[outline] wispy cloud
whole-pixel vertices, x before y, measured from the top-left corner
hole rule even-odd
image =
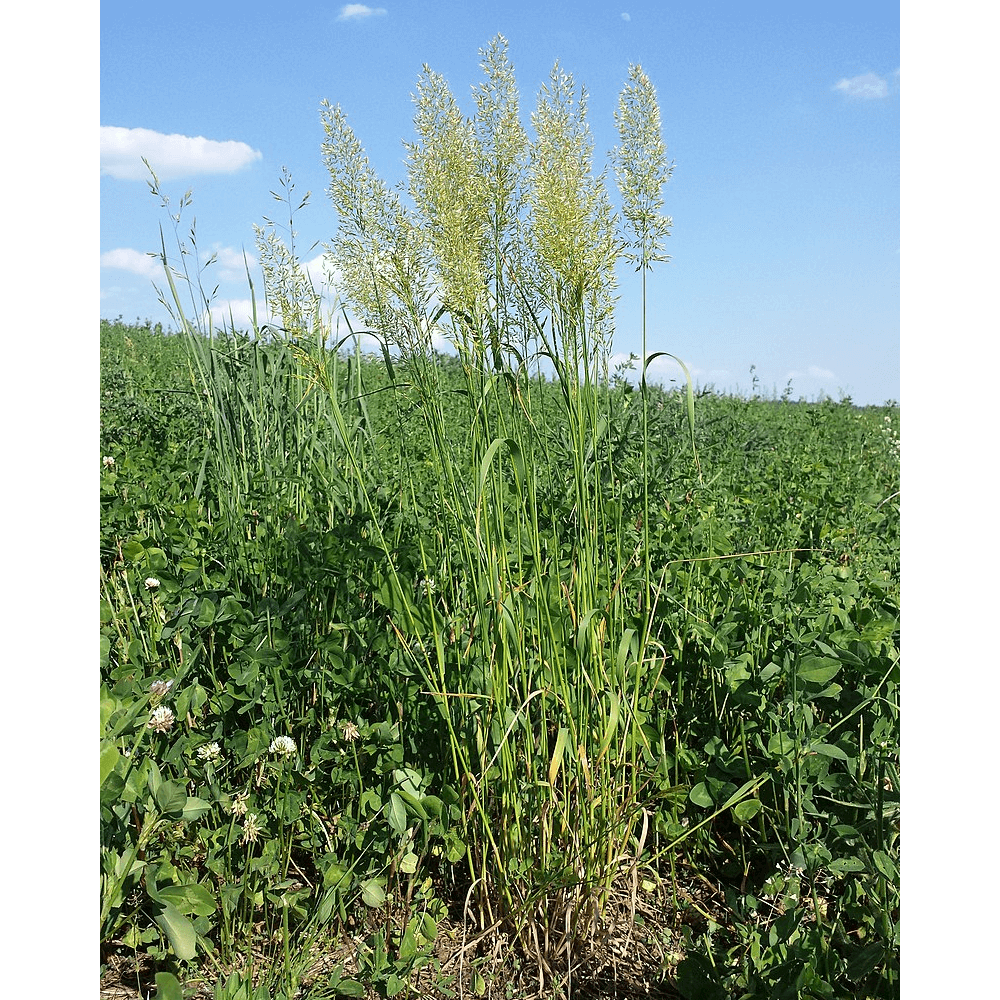
[[[256,303],[250,298],[229,298],[213,300],[210,307],[213,325],[217,327],[246,331],[252,328],[255,307],[258,323],[263,324],[277,322],[263,307],[263,303]]]
[[[233,173],[262,158],[262,154],[245,143],[236,141],[219,141],[176,134],[164,134],[149,129],[100,126],[101,174],[124,180],[148,180],[150,175],[142,160],[144,156],[162,181],[195,174],[224,174]]]
[[[126,271],[152,279],[162,278],[164,273],[160,262],[147,254],[130,248],[118,248],[101,253],[99,265],[103,268],[112,268]]]
[[[833,90],[841,92],[851,99],[872,100],[880,100],[889,96],[890,90],[888,81],[883,77],[873,72],[869,72],[850,78],[843,78],[834,85]],[[898,81],[898,70],[895,75]]]
[[[620,15],[622,20],[629,22],[631,19],[630,13],[624,12]]]
[[[251,253],[246,253],[242,250],[218,244],[213,244],[212,250],[219,270],[217,276],[224,280],[236,280],[245,279],[248,265],[253,271],[257,266],[257,258]]]
[[[378,16],[385,15],[388,11],[384,8],[372,8],[362,4],[348,4],[341,8],[337,20],[341,21],[352,20],[358,20],[374,16]]]

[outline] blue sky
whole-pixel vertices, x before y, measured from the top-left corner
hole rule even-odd
[[[305,2],[293,5],[180,1],[166,13],[154,6],[104,1],[101,6],[100,101],[101,147],[101,316],[169,322],[152,286],[163,283],[146,252],[158,249],[161,223],[170,237],[168,215],[149,191],[139,155],[150,159],[174,208],[189,188],[194,202],[184,211],[183,232],[196,219],[199,249],[219,254],[208,281],[220,310],[243,316],[249,293],[241,255],[255,255],[252,224],[281,214],[271,194],[287,166],[299,193],[312,191],[311,203],[295,219],[303,259],[314,260],[337,226],[320,155],[319,101],[339,102],[378,172],[392,185],[404,178],[402,140],[412,138],[412,94],[423,64],[444,75],[469,114],[471,87],[480,81],[479,52],[497,32],[508,38],[526,120],[555,60],[590,91],[589,116],[599,168],[618,139],[612,115],[631,63],[640,63],[657,89],[668,153],[676,167],[664,195],[674,226],[666,247],[673,259],[652,272],[648,293],[648,350],[674,353],[688,364],[699,384],[749,392],[753,365],[761,392],[781,392],[791,378],[793,398],[848,394],[859,404],[899,398],[899,232],[900,12],[894,3],[803,3],[585,2],[411,3],[384,0],[384,6]],[[614,349],[619,354],[641,351],[639,276],[623,268]],[[665,361],[656,370],[664,381],[681,376]]]

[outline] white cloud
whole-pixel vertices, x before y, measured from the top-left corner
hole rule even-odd
[[[335,292],[342,277],[341,271],[332,267],[324,252],[307,261],[303,262],[303,268],[309,276],[315,288],[322,293],[328,293]]]
[[[249,298],[218,299],[211,302],[210,309],[213,324],[216,329],[229,329],[234,327],[238,330],[246,331],[251,329],[254,312],[254,304],[253,299]],[[262,324],[275,321],[267,313],[263,301],[257,301],[257,321]]]
[[[211,253],[215,255],[216,261],[213,265],[206,282],[210,281],[213,277],[222,280],[246,280],[247,265],[253,274],[257,268],[258,262],[256,257],[249,253],[244,254],[244,250],[225,246],[217,243],[212,246]]]
[[[341,8],[337,20],[343,21],[348,20],[358,20],[373,16],[385,15],[388,11],[384,8],[371,8],[362,4],[348,4]]]
[[[869,72],[855,77],[842,79],[834,85],[833,89],[840,91],[850,98],[866,100],[881,99],[888,97],[889,93],[889,85],[884,78],[873,72]]]
[[[621,19],[627,22],[631,21],[631,17],[629,13],[624,12],[622,13],[621,14]]]
[[[262,154],[245,143],[236,141],[218,141],[175,134],[165,134],[142,128],[126,128],[114,126],[100,126],[101,174],[124,180],[149,180],[150,175],[142,160],[144,156],[161,180],[170,180],[193,174],[224,174],[233,173],[262,158]]]
[[[99,266],[123,270],[152,279],[162,278],[164,274],[161,262],[145,253],[129,248],[118,248],[101,253]]]

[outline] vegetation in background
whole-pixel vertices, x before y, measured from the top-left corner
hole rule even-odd
[[[362,356],[355,338],[330,342],[330,324],[294,252],[270,222],[257,231],[268,307],[283,322],[248,335],[212,328],[192,231],[164,297],[182,334],[102,322],[101,729],[102,966],[156,975],[161,998],[201,981],[214,997],[454,995],[606,995],[648,983],[688,998],[898,996],[898,409],[815,402],[671,391],[609,371],[615,262],[624,255],[645,278],[670,228],[659,193],[670,172],[651,83],[633,66],[616,115],[622,143],[613,155],[625,222],[593,166],[584,90],[557,66],[539,96],[528,138],[504,40],[483,51],[484,79],[467,120],[442,77],[425,68],[415,93],[415,140],[408,145],[408,204],[376,176],[340,108],[323,104],[324,156],[338,222],[329,253],[348,307],[382,339],[380,355]],[[300,201],[282,177],[289,232]]]

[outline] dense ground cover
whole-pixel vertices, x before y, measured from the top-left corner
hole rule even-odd
[[[101,321],[101,919],[103,980],[178,996],[182,984],[220,998],[391,995],[616,995],[648,985],[666,997],[889,997],[898,995],[899,892],[898,408],[697,393],[692,441],[685,395],[610,377],[577,385],[415,352],[403,361],[334,352],[304,338],[202,340]]]

